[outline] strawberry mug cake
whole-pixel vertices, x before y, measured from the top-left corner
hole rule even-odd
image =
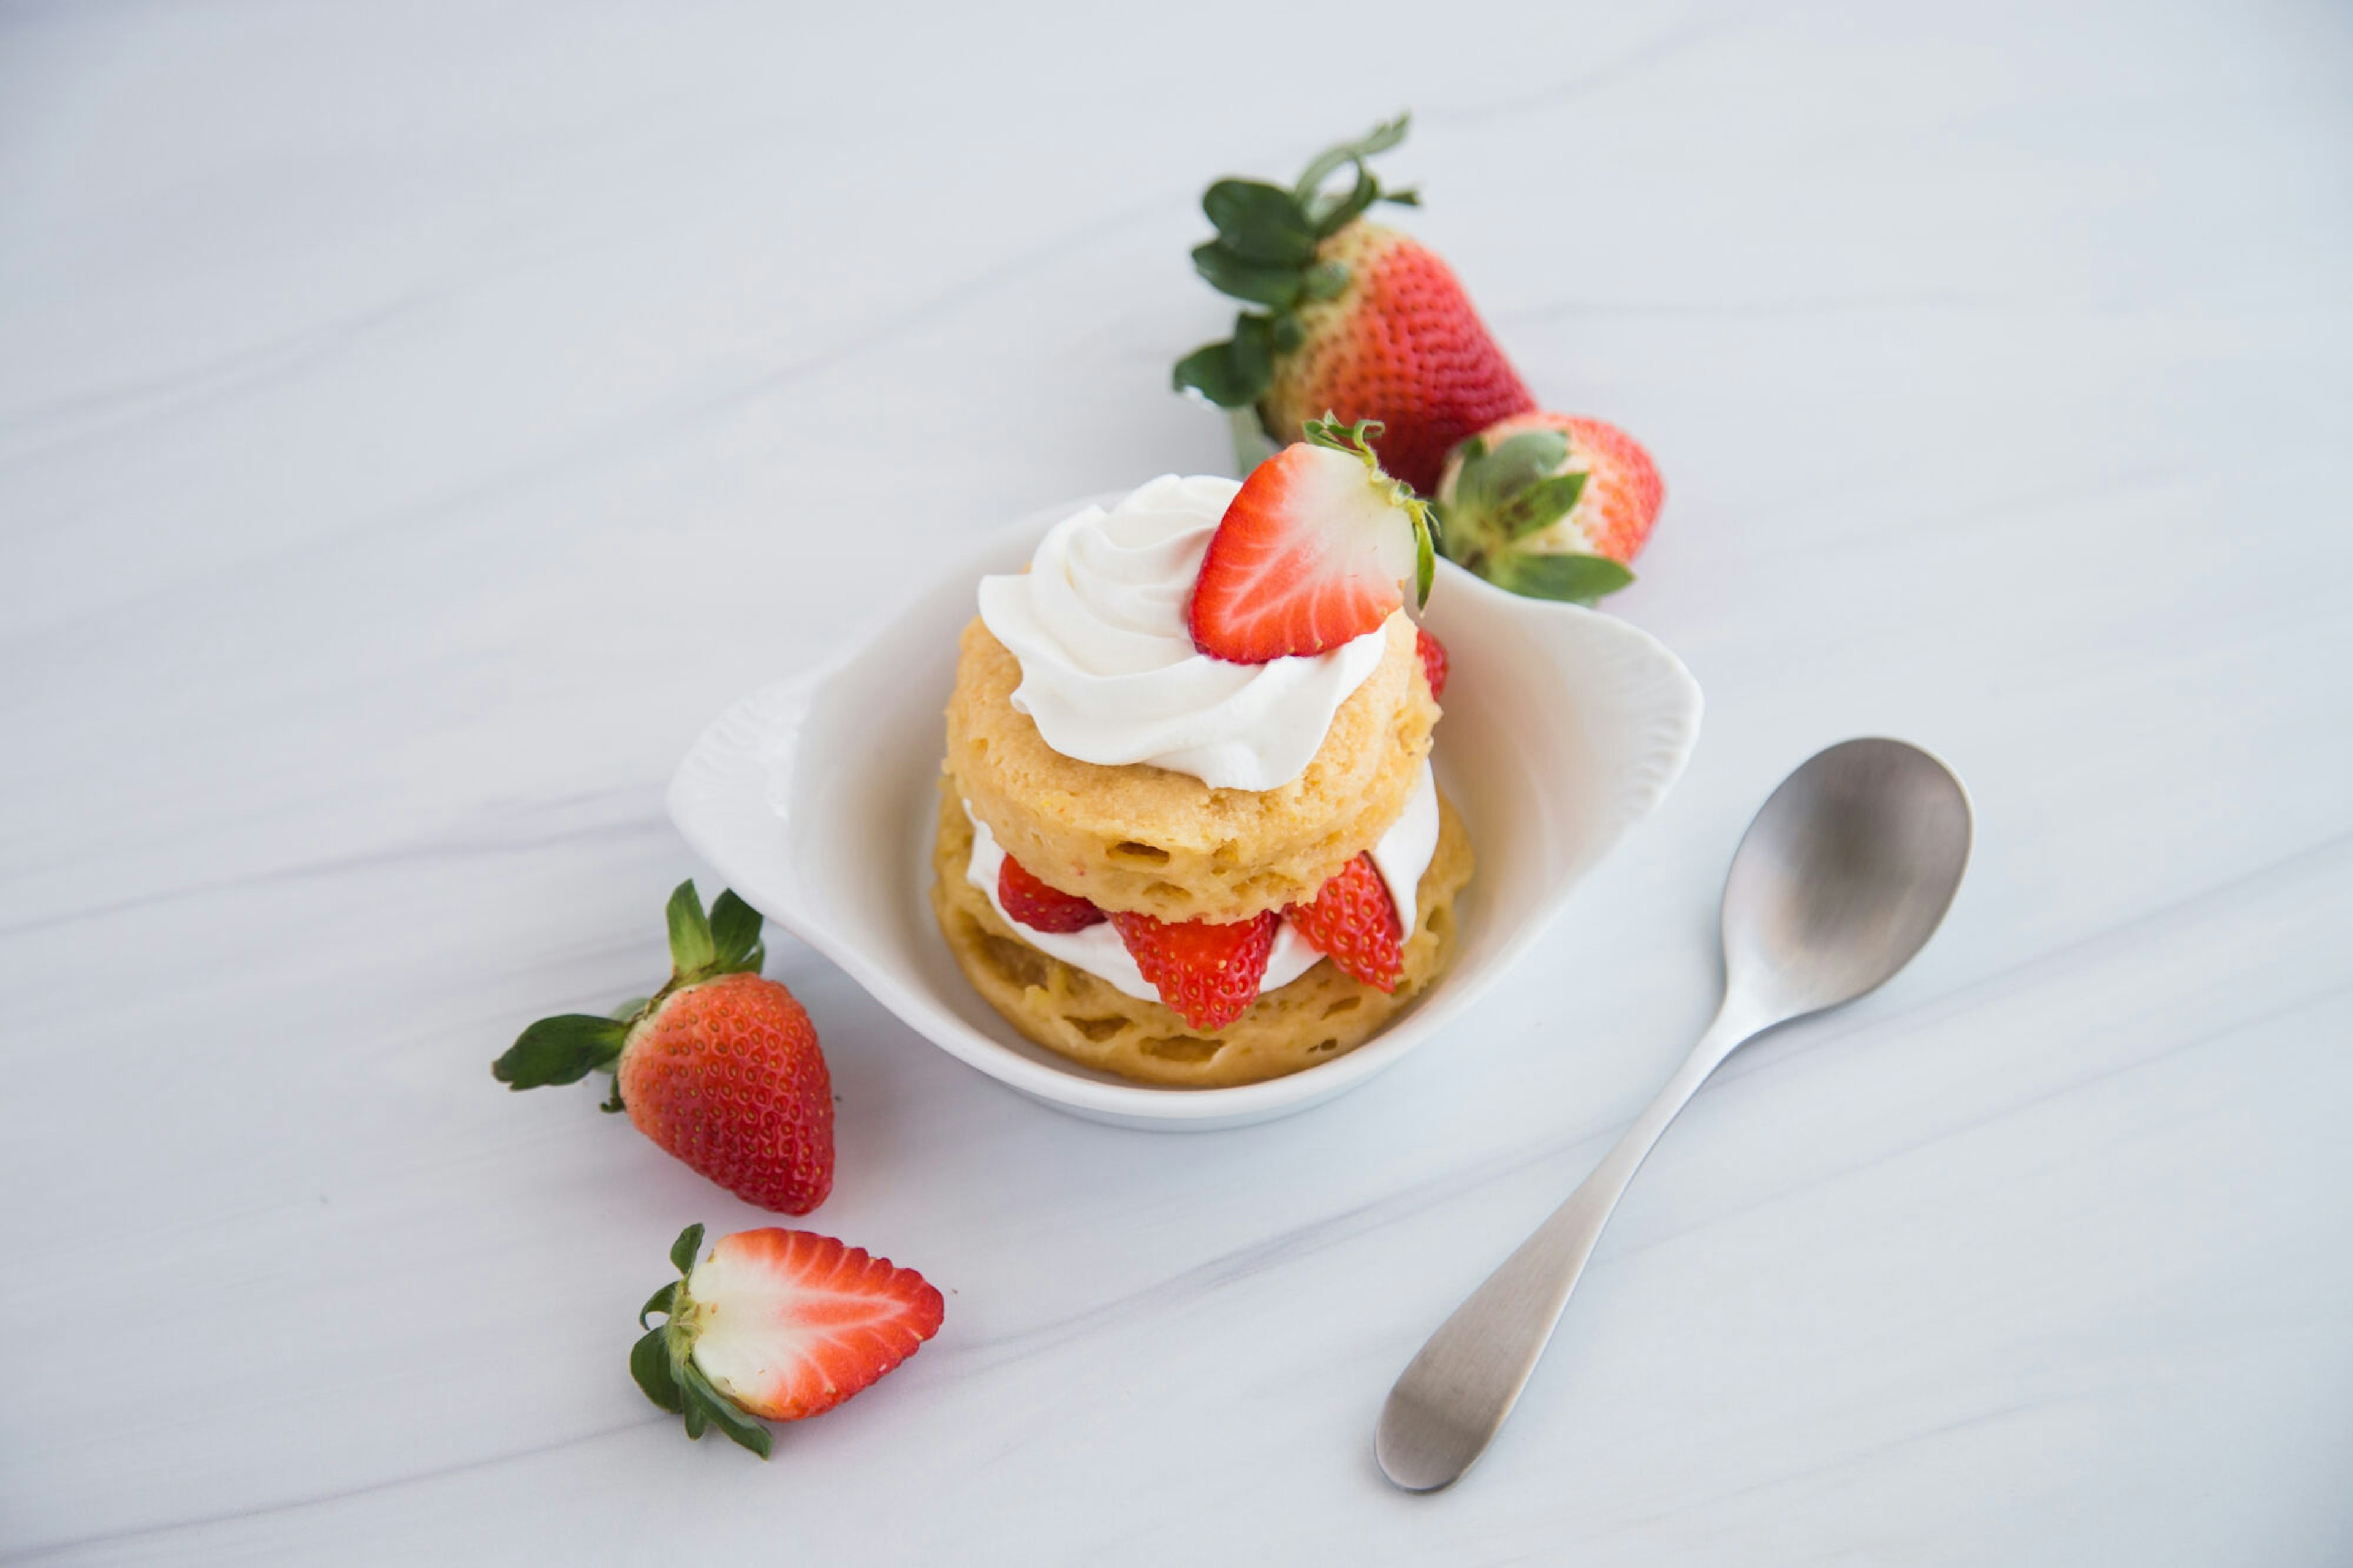
[[[1379,427],[1318,423],[1245,479],[1160,477],[1110,507],[1085,508],[1050,531],[1025,574],[983,578],[948,710],[932,900],[944,939],[974,987],[1026,1037],[1086,1065],[1155,1084],[1200,1088],[1253,1082],[1315,1066],[1359,1046],[1433,982],[1453,952],[1456,901],[1472,869],[1461,819],[1433,782],[1429,759],[1445,676],[1445,653],[1406,616],[1431,581],[1431,540],[1421,500],[1380,470],[1368,443]]]

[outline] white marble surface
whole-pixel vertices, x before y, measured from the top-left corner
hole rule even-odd
[[[0,1558],[49,1563],[643,1561],[705,1552],[814,1563],[2345,1563],[2353,1544],[2353,557],[2346,463],[2353,411],[2353,22],[2327,5],[1462,6],[1272,17],[1262,6],[887,16],[781,5],[33,4],[0,13],[0,961],[10,1122],[0,1145]],[[1208,175],[1275,172],[1406,102],[1421,117],[1393,172],[1429,186],[1421,216],[1540,394],[1638,431],[1669,475],[1669,510],[1622,613],[1681,651],[1709,692],[1709,723],[1682,787],[1469,1022],[1366,1089],[1297,1121],[1189,1139],[1087,1126],[1020,1100],[927,1047],[802,948],[772,962],[818,1016],[842,1093],[839,1184],[819,1224],[922,1268],[951,1292],[943,1336],[874,1393],[781,1440],[775,1463],[683,1439],[626,1378],[631,1321],[681,1224],[759,1221],[572,1093],[504,1094],[486,1064],[538,1012],[609,1003],[656,974],[659,899],[692,866],[659,811],[672,760],[727,698],[823,655],[891,599],[907,560],[1051,499],[1220,461],[1219,425],[1165,392],[1166,364],[1224,316],[1185,264]],[[1698,1100],[1635,1187],[1506,1438],[1453,1493],[1409,1499],[1377,1479],[1368,1426],[1419,1338],[1583,1172],[1675,1061],[1712,1005],[1714,893],[1746,815],[1789,764],[1857,731],[1914,736],[1954,761],[1979,802],[1979,857],[1944,933],[1885,993],[1757,1047]]]

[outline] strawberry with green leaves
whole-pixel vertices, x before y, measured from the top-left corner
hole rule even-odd
[[[673,891],[667,913],[673,972],[659,992],[611,1016],[565,1015],[534,1022],[493,1065],[494,1076],[515,1090],[578,1081],[595,1070],[615,1075],[607,1111],[625,1110],[638,1130],[672,1155],[751,1204],[786,1214],[806,1214],[825,1201],[833,1180],[833,1109],[828,1071],[807,1012],[783,984],[762,978],[762,916],[731,891],[723,891],[707,916],[691,879]]]
[[[657,1312],[667,1321],[646,1331],[630,1352],[630,1373],[655,1405],[683,1416],[687,1435],[697,1440],[712,1426],[765,1458],[771,1453],[772,1435],[759,1420],[795,1421],[823,1413],[861,1391],[892,1370],[937,1332],[944,1316],[944,1298],[920,1274],[813,1232],[770,1227],[725,1236],[698,1262],[704,1229],[699,1223],[681,1233],[670,1257],[682,1278],[660,1288],[640,1310],[640,1328]]]
[[[1535,407],[1535,400],[1483,326],[1452,272],[1438,256],[1408,235],[1373,224],[1362,216],[1377,203],[1418,205],[1417,193],[1385,191],[1366,161],[1404,140],[1408,121],[1403,116],[1316,158],[1292,187],[1229,177],[1209,186],[1201,204],[1219,236],[1192,251],[1196,268],[1215,289],[1245,302],[1230,340],[1203,346],[1175,365],[1174,384],[1229,410],[1252,410],[1268,438],[1279,444],[1298,440],[1315,416],[1381,421],[1383,466],[1426,496],[1435,487],[1446,454],[1454,445],[1502,417]],[[1345,168],[1354,172],[1345,188],[1324,188]]]
[[[1628,564],[1648,538],[1663,500],[1663,483],[1648,453],[1623,432],[1597,419],[1531,412],[1503,420],[1464,443],[1451,456],[1436,492],[1442,549],[1449,558],[1508,590],[1530,596],[1588,604],[1634,581]]]

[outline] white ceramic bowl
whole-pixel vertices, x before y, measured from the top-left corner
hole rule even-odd
[[[1044,531],[1086,500],[1027,518],[952,563],[857,650],[741,700],[709,726],[681,763],[669,790],[669,810],[687,841],[756,908],[841,966],[890,1010],[951,1055],[1038,1100],[1091,1120],[1138,1128],[1212,1130],[1272,1119],[1331,1099],[1384,1069],[1456,1019],[1546,929],[1581,879],[1678,778],[1696,738],[1701,695],[1687,669],[1653,637],[1606,614],[1514,596],[1442,561],[1425,621],[1451,651],[1451,673],[1434,754],[1436,772],[1470,830],[1478,868],[1462,899],[1457,956],[1428,994],[1373,1040],[1326,1064],[1257,1085],[1200,1089],[1150,1087],[1094,1071],[1022,1039],[967,984],[938,933],[927,895],[944,728],[960,630],[973,616],[981,574],[1021,570]]]

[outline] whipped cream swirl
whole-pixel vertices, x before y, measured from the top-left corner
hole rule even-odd
[[[1386,649],[1385,631],[1377,628],[1320,656],[1282,658],[1256,666],[1219,660],[1194,647],[1187,613],[1204,553],[1240,482],[1218,477],[1153,479],[1107,510],[1092,505],[1055,526],[1038,547],[1028,574],[983,577],[977,596],[982,622],[1018,660],[1023,677],[1010,701],[1034,720],[1046,744],[1066,756],[1101,765],[1147,763],[1198,777],[1211,787],[1264,791],[1296,779],[1316,754],[1341,704],[1375,671]]]

